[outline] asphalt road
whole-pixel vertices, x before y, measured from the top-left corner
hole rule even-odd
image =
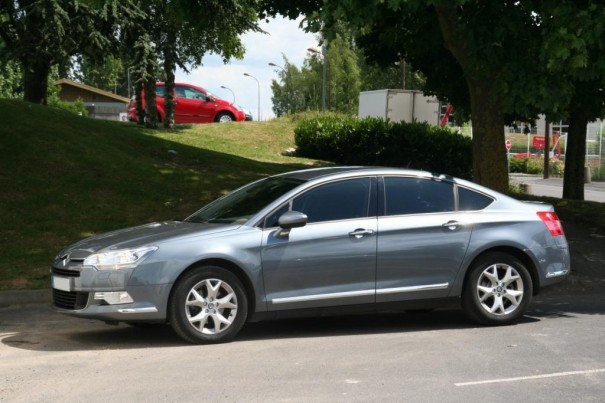
[[[237,339],[229,344],[202,346],[184,344],[168,327],[136,328],[125,325],[110,326],[100,322],[71,318],[54,313],[47,305],[29,305],[0,308],[0,402],[84,401],[88,402],[125,401],[187,401],[202,400],[240,402],[285,401],[289,402],[358,401],[455,402],[603,402],[605,394],[605,299],[598,289],[582,295],[562,295],[553,291],[535,298],[526,317],[518,325],[505,327],[478,327],[467,321],[460,311],[446,310],[425,314],[394,314],[280,321],[247,324]]]
[[[563,182],[562,178],[555,178],[543,179],[542,176],[518,174],[510,174],[510,180],[512,184],[525,184],[530,186],[529,192],[534,195],[561,198],[563,191]],[[605,182],[593,182],[584,184],[585,200],[605,203]]]

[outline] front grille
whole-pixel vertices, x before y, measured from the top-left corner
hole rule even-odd
[[[52,267],[51,270],[52,274],[69,277],[80,277],[80,272],[78,271],[65,269],[63,268]]]
[[[88,299],[89,293],[87,292],[68,292],[56,289],[53,289],[53,305],[57,307],[62,309],[75,310],[80,310],[86,307]]]

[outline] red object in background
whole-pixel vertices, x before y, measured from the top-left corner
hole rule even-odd
[[[508,138],[505,142],[505,146],[508,152],[509,150],[510,152],[511,146],[511,142]]]
[[[545,137],[541,136],[534,136],[533,139],[533,148],[538,149],[544,149],[545,143]]]
[[[210,93],[203,88],[189,84],[181,83],[175,83],[175,111],[174,113],[175,123],[203,123],[237,121],[245,121],[245,113],[240,107],[228,101],[221,99]],[[156,84],[157,97],[156,98],[156,104],[160,121],[164,121],[165,117],[164,110],[164,83],[160,82]],[[137,121],[136,100],[132,97],[129,107],[128,113],[130,121]],[[142,93],[143,107],[144,109],[144,93]]]
[[[448,103],[445,114],[443,116],[440,122],[440,126],[444,126],[448,123],[450,115],[452,114],[453,110],[453,105]]]

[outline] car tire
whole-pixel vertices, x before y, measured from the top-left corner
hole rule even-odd
[[[493,252],[480,257],[473,265],[468,274],[462,297],[462,306],[467,316],[472,320],[481,324],[490,325],[505,325],[514,323],[524,314],[530,302],[533,291],[532,279],[527,269],[521,261],[507,253]]]
[[[175,285],[169,301],[168,312],[170,324],[179,336],[190,343],[199,344],[221,343],[231,340],[239,331],[246,321],[248,310],[247,298],[242,284],[234,274],[220,267],[212,266],[203,266],[186,273]]]
[[[226,112],[222,112],[216,115],[215,121],[219,123],[225,123],[232,122],[235,120],[233,116],[230,113]]]

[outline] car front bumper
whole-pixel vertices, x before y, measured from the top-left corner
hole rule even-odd
[[[134,321],[147,321],[154,322],[166,320],[166,306],[171,284],[135,285],[127,285],[133,270],[98,271],[92,268],[84,268],[65,270],[54,268],[50,269],[52,273],[52,300],[53,308],[58,312],[72,316],[109,321],[127,322]]]

